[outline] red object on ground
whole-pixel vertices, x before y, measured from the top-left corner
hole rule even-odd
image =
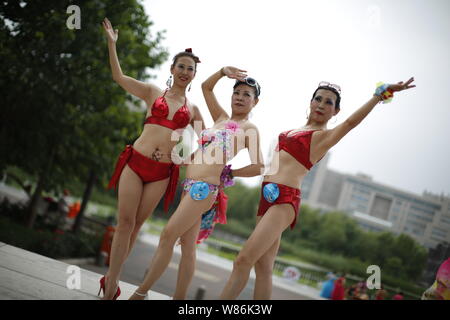
[[[69,211],[67,217],[70,218],[76,218],[80,210],[81,206],[80,202],[78,201],[69,206]]]
[[[109,265],[110,257],[112,242],[115,231],[115,227],[110,225],[106,227],[101,246],[100,251],[106,253],[106,265]]]

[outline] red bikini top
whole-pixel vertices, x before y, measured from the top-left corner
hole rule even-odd
[[[165,98],[166,90],[162,96],[157,98],[153,104],[151,110],[151,116],[147,117],[144,124],[154,124],[163,126],[173,130],[184,128],[189,124],[190,120],[190,112],[186,104],[187,101],[185,97],[185,103],[178,109],[174,115],[172,120],[167,119],[169,112],[169,107]]]
[[[313,132],[318,130],[304,131],[300,131],[296,133],[291,136],[287,135],[293,130],[288,131],[284,132],[279,135],[279,142],[277,146],[276,151],[284,150],[296,159],[302,165],[309,170],[313,165],[310,161],[310,148],[311,140]]]

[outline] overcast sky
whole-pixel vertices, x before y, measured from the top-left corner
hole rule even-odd
[[[211,74],[223,66],[230,65],[243,68],[262,85],[262,95],[251,119],[260,129],[263,152],[267,153],[270,143],[280,132],[304,125],[311,95],[321,80],[339,84],[342,89],[341,111],[336,122],[330,120],[329,129],[339,124],[370,98],[378,81],[395,82],[407,80],[411,76],[415,76],[417,88],[397,94],[392,103],[378,105],[371,114],[332,149],[328,168],[344,173],[355,174],[359,172],[372,176],[375,181],[418,194],[426,190],[450,195],[450,43],[450,0],[418,0],[374,1],[358,0],[286,1],[237,0],[217,1],[198,0],[190,1],[146,0],[143,4],[154,25],[150,31],[166,30],[166,38],[162,44],[169,50],[170,58],[160,69],[150,71],[158,77],[151,81],[163,88],[168,77],[171,58],[178,52],[190,47],[202,59],[188,98],[198,105],[209,127],[213,124],[201,92],[200,84]],[[218,84],[215,91],[219,101],[229,112],[233,80],[223,78]],[[238,167],[250,162],[242,151],[232,163]],[[260,180],[246,178],[245,182],[256,185]]]

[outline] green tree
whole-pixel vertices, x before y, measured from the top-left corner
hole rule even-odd
[[[395,240],[395,244],[391,254],[401,259],[403,263],[403,269],[404,277],[409,279],[416,280],[420,277],[425,267],[427,256],[427,250],[418,243],[412,238],[405,234],[400,234]]]
[[[234,186],[230,188],[226,188],[225,191],[228,197],[228,205],[227,216],[231,219],[235,219],[244,224],[252,228],[254,227],[259,200],[260,188],[248,187],[238,181]]]
[[[377,235],[372,232],[366,232],[362,231],[358,239],[358,240],[355,244],[355,251],[354,256],[359,258],[363,261],[368,262],[369,265],[373,264],[377,264],[377,255],[376,253],[378,249],[378,242]]]
[[[386,262],[389,257],[393,256],[392,252],[395,244],[395,237],[392,233],[388,232],[382,232],[376,234],[377,242],[378,242],[376,251],[375,252],[375,262],[380,266],[384,266]]]
[[[349,257],[357,257],[359,253],[359,243],[362,236],[362,233],[356,221],[347,216],[348,215],[343,214],[344,230],[346,237],[346,243],[343,249],[344,254]]]
[[[386,272],[390,275],[397,277],[403,277],[405,276],[403,271],[404,269],[404,264],[402,260],[398,257],[393,256],[386,259],[382,271]]]
[[[318,210],[315,210],[306,205],[302,205],[301,208],[298,219],[299,224],[298,228],[300,229],[300,235],[304,238],[310,240],[316,240],[317,238],[318,231],[320,228],[322,221],[320,213]]]
[[[111,170],[116,157],[124,143],[137,136],[139,116],[134,116],[126,106],[126,101],[136,102],[112,81],[108,60],[106,42],[100,23],[106,15],[121,31],[118,46],[123,71],[143,81],[149,77],[147,69],[161,64],[167,57],[167,53],[159,44],[162,39],[162,33],[158,32],[153,37],[149,30],[152,25],[139,2],[134,0],[118,1],[84,1],[81,5],[81,30],[69,30],[65,24],[69,15],[65,12],[71,1],[48,1],[3,1],[0,10],[1,70],[0,88],[5,102],[2,110],[0,138],[2,142],[0,153],[0,168],[2,172],[9,166],[17,166],[37,181],[30,205],[29,226],[33,226],[37,201],[43,189],[62,189],[65,182],[74,179],[84,179],[93,184],[92,175],[104,179]]]

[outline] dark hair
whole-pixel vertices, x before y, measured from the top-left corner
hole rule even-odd
[[[235,85],[234,83],[233,89],[242,84],[249,86],[253,88],[255,94],[255,98],[258,98],[261,93],[261,87],[258,82],[254,79],[249,77],[247,77],[244,81],[236,80]]]
[[[340,109],[340,105],[341,97],[338,91],[332,87],[328,86],[319,86],[314,92],[311,101],[314,99],[317,92],[317,91],[321,89],[328,90],[334,93],[336,96],[337,97],[336,102],[335,108],[338,109]]]
[[[195,64],[195,70],[197,67],[197,63],[201,63],[200,59],[194,54],[192,53],[192,49],[190,48],[188,48],[184,50],[186,51],[180,52],[174,56],[173,60],[172,67],[176,64],[178,58],[183,57],[189,57],[193,59]]]

